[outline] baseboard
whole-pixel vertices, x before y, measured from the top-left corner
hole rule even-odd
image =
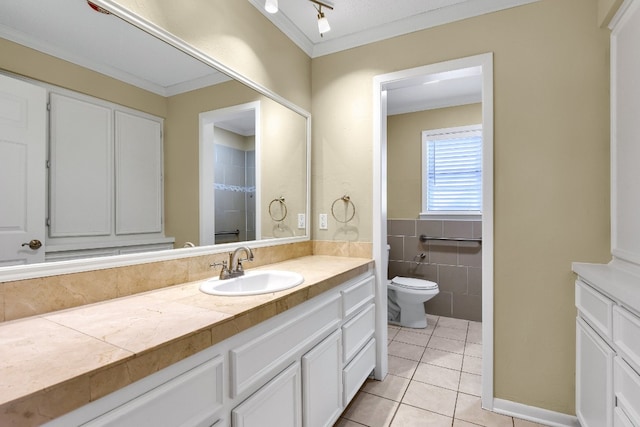
[[[497,413],[514,417],[541,424],[553,427],[580,427],[577,417],[536,407],[526,405],[506,400],[493,398],[493,411]]]

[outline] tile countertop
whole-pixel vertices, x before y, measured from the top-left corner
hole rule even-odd
[[[268,294],[239,297],[227,297],[204,294],[199,289],[201,280],[98,303],[13,321],[0,323],[0,425],[39,425],[106,395],[185,358],[326,291],[369,270],[373,264],[372,259],[323,256],[309,256],[264,266],[259,269],[278,269],[298,272],[306,278],[302,285],[286,290]]]

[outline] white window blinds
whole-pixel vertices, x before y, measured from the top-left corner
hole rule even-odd
[[[423,132],[423,157],[422,161],[423,169],[423,213],[437,213],[476,214],[481,213],[482,207],[482,136],[481,125],[456,128],[450,128]]]

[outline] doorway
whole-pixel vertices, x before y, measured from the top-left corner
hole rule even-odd
[[[387,351],[386,347],[387,315],[386,289],[385,287],[387,256],[387,140],[388,91],[395,88],[420,85],[436,80],[444,73],[453,73],[478,67],[481,76],[482,130],[482,207],[482,343],[482,406],[486,409],[493,410],[493,218],[493,55],[488,53],[475,56],[453,60],[376,76],[373,83],[374,105],[373,117],[374,157],[373,171],[374,175],[373,214],[374,225],[373,246],[373,255],[375,260],[378,291],[377,303],[379,308],[376,327],[379,331],[377,353],[380,362],[376,368],[375,375],[377,379],[383,379],[387,372]]]

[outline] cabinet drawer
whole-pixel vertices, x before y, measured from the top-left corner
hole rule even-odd
[[[324,304],[314,308],[313,310],[278,327],[241,346],[230,351],[231,371],[231,397],[235,397],[252,387],[264,381],[283,365],[291,362],[292,356],[302,347],[337,329],[341,319],[341,312],[340,295],[336,294]]]
[[[375,278],[371,276],[342,291],[343,301],[343,315],[346,320],[348,318],[357,312],[364,306],[373,300],[375,293]]]
[[[628,418],[624,412],[620,407],[616,407],[614,411],[614,419],[613,426],[616,427],[635,427]]]
[[[198,426],[209,427],[217,418],[217,412],[222,406],[222,372],[223,360],[222,355],[208,361],[105,414],[85,424],[92,427],[105,426],[121,427],[128,426],[134,427],[146,425]]]
[[[353,318],[342,327],[343,341],[343,360],[347,364],[355,354],[373,337],[375,330],[375,306],[371,303],[367,308]]]
[[[618,351],[631,366],[640,373],[640,318],[631,313],[623,308],[616,306],[613,310],[613,340],[618,349]]]
[[[575,303],[582,317],[600,334],[604,337],[610,339],[612,338],[612,313],[614,302],[591,287],[580,281],[576,281],[575,292]]]
[[[621,409],[632,422],[639,426],[640,420],[640,377],[621,357],[616,356],[614,360],[614,394],[617,402],[616,406]]]
[[[343,370],[343,381],[344,391],[343,395],[344,399],[344,406],[346,407],[358,391],[363,383],[375,367],[376,358],[375,349],[375,339],[372,338],[368,343]]]

